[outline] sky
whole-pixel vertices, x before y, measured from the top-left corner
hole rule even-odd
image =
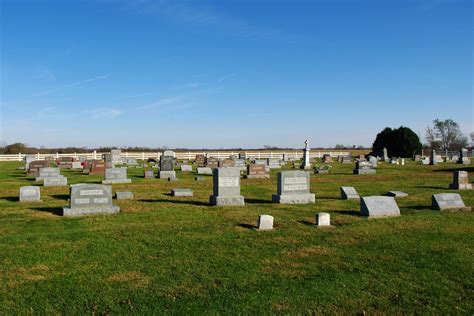
[[[408,126],[423,138],[425,128],[435,119],[454,119],[466,134],[474,131],[473,90],[473,1],[364,0],[302,1],[297,0],[143,1],[52,1],[0,0],[0,144],[20,142],[39,147],[73,146],[86,147],[111,146],[137,146],[179,148],[253,148],[271,146],[302,148],[306,138],[312,147],[329,147],[338,144],[371,146],[377,133],[386,127]]]

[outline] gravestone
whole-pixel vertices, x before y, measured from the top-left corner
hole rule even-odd
[[[105,175],[106,166],[104,161],[92,161],[91,166],[89,173],[91,175]]]
[[[212,169],[209,167],[198,167],[197,169],[197,173],[200,175],[212,175]]]
[[[174,151],[170,150],[166,150],[163,152],[163,156],[170,156],[174,158],[176,158],[176,153]]]
[[[38,160],[30,162],[27,172],[27,176],[31,177],[32,176],[36,177],[39,176],[39,171],[42,167],[43,168],[49,167],[49,162],[48,162],[45,160]]]
[[[209,200],[211,205],[220,206],[228,206],[230,205],[241,206],[245,205],[244,198],[240,193],[240,169],[236,168],[228,167],[230,168],[218,168],[213,170],[213,194]]]
[[[197,154],[195,158],[195,162],[197,165],[197,166],[201,167],[205,166],[206,158],[205,160],[205,155],[203,154]]]
[[[76,184],[70,186],[70,192],[69,207],[64,207],[62,211],[62,216],[77,216],[93,214],[112,213],[116,213],[120,211],[120,207],[112,205],[112,187],[107,185],[95,184]]]
[[[331,165],[317,165],[316,164],[314,173],[317,174],[329,174],[332,167]]]
[[[438,161],[437,162],[436,155],[436,151],[433,149],[431,152],[430,165],[436,165]]]
[[[39,174],[38,177],[36,177],[35,181],[42,181],[46,178],[54,178],[61,177],[59,168],[49,167],[45,167],[47,168],[42,168],[39,170]]]
[[[244,159],[240,159],[241,158],[237,159],[234,159],[234,163],[235,167],[239,168],[242,172],[243,171],[247,169],[247,167],[246,163]]]
[[[263,214],[259,216],[257,223],[257,230],[272,230],[273,228],[273,224],[274,220],[273,216]]]
[[[385,162],[389,161],[388,153],[387,148],[384,147],[383,150],[383,159]]]
[[[189,189],[173,189],[171,190],[171,194],[172,196],[183,197],[192,197],[193,195],[193,190]]]
[[[46,187],[62,186],[66,186],[67,184],[67,178],[62,176],[60,177],[48,177],[44,178],[43,182],[43,186]]]
[[[362,216],[373,217],[381,217],[400,216],[400,211],[396,202],[393,197],[383,196],[370,196],[366,197],[362,197],[360,205],[360,212]]]
[[[471,211],[471,207],[466,207],[460,195],[456,193],[442,193],[440,194],[436,194],[432,195],[432,207],[437,210],[444,211]]]
[[[83,167],[80,161],[73,161],[72,164],[72,169],[78,169],[82,170],[83,168]]]
[[[407,193],[400,191],[388,191],[386,195],[388,196],[397,198],[398,197],[407,197],[408,195]]]
[[[378,160],[377,158],[373,156],[369,156],[368,159],[369,163],[372,164],[372,168],[377,168],[378,166]]]
[[[453,183],[449,184],[449,188],[451,189],[462,190],[470,190],[472,189],[472,185],[473,184],[469,183],[468,176],[468,172],[464,171],[454,171],[453,174]]]
[[[423,163],[421,164],[425,165],[429,165],[430,163],[430,158],[426,157],[420,161]]]
[[[319,227],[331,227],[330,220],[330,214],[328,213],[317,213],[316,216],[316,226]]]
[[[349,156],[343,156],[342,160],[342,164],[352,164],[352,158]]]
[[[197,176],[196,178],[195,176],[195,181],[204,181],[204,177],[202,176]]]
[[[219,162],[218,158],[214,157],[208,157],[206,160],[206,167],[211,168],[218,168],[219,164]]]
[[[365,174],[376,174],[376,169],[374,169],[372,164],[370,162],[364,161],[357,161],[356,164],[355,168],[353,171],[354,174],[362,175]]]
[[[106,170],[108,168],[112,168],[114,167],[114,163],[112,162],[112,158],[111,154],[103,154],[102,157],[102,159],[105,163]]]
[[[164,179],[176,179],[176,173],[174,170],[174,157],[170,155],[164,155],[164,153],[161,157],[160,161],[160,165],[159,178]],[[166,151],[164,152],[169,154],[171,153],[167,151]]]
[[[154,179],[155,177],[154,171],[151,169],[149,170],[144,170],[144,178],[149,179]]]
[[[120,164],[122,163],[121,156],[121,150],[119,149],[114,149],[110,151],[111,160],[112,164]]]
[[[105,178],[102,182],[102,184],[107,184],[126,183],[131,183],[131,179],[127,179],[127,169],[126,167],[122,167],[120,168],[109,168],[105,170]]]
[[[468,154],[468,150],[464,148],[462,148],[459,153],[459,158],[458,163],[460,164],[469,165],[470,163],[470,158]]]
[[[247,166],[247,174],[246,178],[250,179],[263,178],[269,178],[270,176],[267,171],[266,168],[266,166],[262,164],[251,164]]]
[[[36,186],[22,186],[24,187],[20,187],[19,201],[22,202],[37,202],[41,201],[40,188]]]
[[[296,204],[315,203],[315,194],[310,193],[310,176],[309,172],[303,171],[284,171],[278,173],[277,190],[277,194],[272,195],[272,200],[274,203],[289,204]]]
[[[218,164],[219,168],[235,167],[235,163],[234,160],[230,159],[222,159],[224,160],[220,160]]]
[[[333,161],[332,157],[330,157],[332,156],[328,154],[324,154],[323,157],[323,162],[326,163],[332,163]]]
[[[138,165],[137,159],[135,158],[125,158],[124,162],[128,165],[132,165],[134,166]]]
[[[248,158],[246,153],[239,153],[239,158],[245,160]]]
[[[416,156],[415,154],[414,161],[416,162],[420,162],[422,160],[422,156],[418,154]]]
[[[308,140],[305,140],[305,144],[303,158],[302,164],[301,168],[305,170],[312,169],[310,162],[310,151],[309,144]]]
[[[357,192],[354,187],[346,186],[342,186],[340,187],[341,199],[344,200],[355,199],[359,200],[360,198],[359,194]]]
[[[191,165],[184,164],[179,167],[181,167],[181,171],[184,172],[189,172],[193,170]]]
[[[131,200],[135,197],[134,196],[132,192],[125,191],[127,192],[116,192],[116,199],[119,200]]]
[[[281,166],[280,159],[274,158],[268,158],[267,161],[267,165],[268,165],[270,169],[281,169]]]

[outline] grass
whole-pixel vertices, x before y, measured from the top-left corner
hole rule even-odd
[[[25,177],[19,163],[0,163],[0,314],[274,314],[470,314],[474,314],[474,217],[472,213],[435,211],[431,209],[431,194],[456,191],[446,189],[452,178],[452,171],[461,168],[469,171],[472,180],[474,168],[447,163],[429,167],[409,162],[404,166],[380,164],[376,175],[352,176],[353,165],[334,164],[330,175],[311,175],[311,191],[316,194],[317,203],[310,205],[271,205],[271,196],[276,190],[276,171],[272,171],[271,179],[242,179],[242,194],[246,199],[246,207],[209,207],[208,198],[212,191],[212,179],[209,175],[203,182],[194,181],[195,174],[177,172],[180,179],[174,183],[158,179],[143,179],[143,169],[128,168],[132,184],[113,184],[114,191],[133,191],[135,200],[114,201],[122,210],[121,214],[65,218],[53,214],[68,203],[68,187],[41,187],[42,203],[18,203],[19,186],[40,184]],[[354,186],[361,195],[379,195],[391,190],[406,191],[410,196],[397,200],[402,217],[368,220],[359,216],[359,201],[340,201],[339,187],[343,185]],[[275,231],[262,232],[252,230],[260,213],[275,216]],[[76,171],[62,171],[70,183],[100,182],[101,176],[88,176]],[[330,212],[333,229],[316,229],[313,225],[315,212]],[[194,189],[194,198],[168,196],[170,189],[179,187]],[[474,206],[474,191],[459,191],[466,205]]]

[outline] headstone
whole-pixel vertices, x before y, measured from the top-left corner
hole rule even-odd
[[[354,174],[362,175],[365,174],[376,174],[376,169],[374,169],[372,164],[370,162],[364,161],[357,161],[356,164],[355,168],[353,171]]]
[[[176,177],[176,173],[174,170],[174,157],[170,155],[166,155],[164,153],[161,157],[160,161],[160,165],[159,178],[162,179],[175,179]],[[169,150],[164,152],[170,154]]]
[[[137,159],[135,158],[125,158],[125,163],[128,165],[138,165]]]
[[[36,177],[35,181],[42,181],[46,178],[54,178],[61,177],[59,168],[47,167],[46,168],[42,168],[39,170],[39,174],[38,177]]]
[[[172,196],[183,197],[192,197],[193,195],[193,191],[190,189],[173,189],[171,190],[171,194]]]
[[[58,168],[63,169],[72,169],[72,164],[75,160],[75,158],[73,157],[60,157],[60,158],[56,160],[56,165],[57,163]]]
[[[255,159],[254,162],[254,164],[259,165],[263,165],[267,166],[267,160],[265,159]]]
[[[267,163],[270,169],[281,169],[281,166],[280,159],[274,158],[268,158]]]
[[[110,154],[104,154],[103,153],[102,158],[105,163],[106,170],[108,168],[112,168],[114,167],[114,163],[112,161],[112,155]]]
[[[378,160],[377,158],[373,156],[369,156],[369,163],[372,164],[372,168],[377,168],[378,164]]]
[[[72,164],[72,169],[78,169],[82,170],[83,168],[83,167],[80,161],[73,161]]]
[[[373,217],[379,217],[400,216],[400,211],[396,202],[393,197],[383,196],[370,196],[366,197],[361,197],[360,210],[362,216]]]
[[[149,170],[144,170],[144,178],[149,179],[154,179],[155,177],[154,171],[151,169]]]
[[[456,193],[442,193],[440,194],[436,194],[432,195],[432,207],[438,210],[443,211],[471,211],[471,207],[466,207],[460,195]]]
[[[19,201],[22,202],[37,202],[41,201],[40,196],[41,198],[40,192],[40,188],[36,186],[22,186],[24,187],[20,187]]]
[[[250,179],[261,178],[269,178],[270,176],[267,171],[266,168],[266,166],[262,164],[251,164],[247,166],[247,174],[246,178]]]
[[[131,179],[127,179],[127,170],[126,166],[121,168],[109,168],[105,170],[105,178],[102,182],[102,184],[107,184],[126,183],[131,183]]]
[[[449,188],[451,189],[460,190],[470,190],[472,189],[472,185],[473,184],[469,183],[468,176],[468,172],[466,171],[454,171],[453,174],[453,183],[449,184]]]
[[[240,158],[238,159],[234,159],[234,163],[235,167],[239,168],[242,171],[247,169],[247,167],[246,163],[244,159],[240,159]]]
[[[263,214],[259,216],[257,223],[257,229],[260,230],[272,230],[273,228],[273,224],[274,220],[273,216]]]
[[[127,192],[116,192],[116,199],[119,200],[131,200],[135,197],[134,196],[132,192],[125,191]]]
[[[165,150],[162,155],[165,156],[170,156],[174,158],[176,158],[176,153],[174,151],[170,150]]]
[[[39,176],[39,171],[42,167],[43,168],[49,167],[49,162],[48,162],[44,160],[37,160],[29,163],[29,166],[27,172],[27,176],[31,177],[32,176],[36,177]]]
[[[330,221],[330,214],[328,213],[317,213],[316,216],[316,226],[319,227],[329,227],[331,226]]]
[[[426,157],[420,161],[423,163],[421,164],[425,165],[429,165],[430,163],[430,158]]]
[[[206,162],[205,155],[201,154],[197,154],[195,158],[195,163],[200,167],[205,166],[205,160]]]
[[[218,168],[219,164],[219,162],[218,158],[214,157],[208,157],[206,160],[206,167],[211,168]]]
[[[197,173],[200,175],[212,175],[212,169],[209,167],[198,167],[197,169]]]
[[[110,151],[111,160],[112,164],[120,164],[122,163],[121,156],[121,150],[119,149],[114,149]]]
[[[342,164],[352,164],[352,158],[349,156],[344,156],[342,159]]]
[[[272,200],[274,203],[289,204],[296,204],[315,203],[315,194],[310,193],[310,176],[309,172],[303,171],[284,171],[278,173],[277,194],[272,195]]]
[[[305,140],[305,145],[303,157],[303,160],[301,168],[305,170],[311,169],[312,168],[310,162],[310,151],[309,144],[308,140]]]
[[[436,151],[433,149],[431,153],[430,165],[436,165],[437,163],[436,155]]]
[[[239,153],[239,158],[245,160],[248,158],[246,153]]]
[[[468,154],[468,150],[464,148],[462,148],[459,153],[459,158],[458,163],[460,164],[469,165],[470,163],[470,158]]]
[[[397,198],[398,197],[407,197],[408,195],[407,193],[400,191],[388,191],[386,195],[388,196]]]
[[[70,186],[70,192],[69,207],[63,208],[62,216],[77,216],[93,214],[110,213],[116,213],[120,211],[120,208],[112,204],[112,188],[111,186],[96,184],[76,184]]]
[[[204,177],[202,176],[197,176],[196,178],[195,176],[195,181],[204,181]]]
[[[220,160],[218,164],[219,168],[235,167],[235,163],[234,160],[230,159],[222,159],[224,160]]]
[[[341,186],[340,188],[341,198],[342,200],[355,199],[359,200],[360,198],[359,194],[357,192],[354,187],[346,186]]]
[[[383,150],[383,160],[386,162],[390,161],[389,160],[387,148],[384,147]]]
[[[414,159],[416,162],[420,162],[422,160],[422,156],[418,154],[416,155],[415,155]]]
[[[48,177],[44,178],[43,182],[43,186],[45,187],[62,186],[66,186],[67,184],[67,178],[62,176],[60,177]]]
[[[218,206],[227,206],[230,205],[241,206],[245,205],[244,198],[240,193],[240,169],[236,168],[228,167],[230,168],[218,168],[213,170],[213,194],[210,198],[210,204]]]
[[[315,168],[315,174],[329,174],[332,167],[331,165],[316,165]]]
[[[181,166],[181,171],[184,172],[189,172],[193,170],[191,165],[184,164],[182,165]]]
[[[330,157],[332,156],[328,154],[324,154],[323,157],[323,163],[332,163],[333,161],[332,157]]]
[[[91,175],[97,174],[98,175],[105,175],[106,166],[104,161],[94,161],[91,163],[91,167],[89,173]]]

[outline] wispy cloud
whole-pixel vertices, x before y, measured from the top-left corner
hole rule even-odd
[[[97,77],[90,78],[72,83],[68,84],[52,89],[39,92],[33,94],[32,96],[40,96],[50,94],[67,88],[74,87],[87,83],[93,82],[99,80],[108,78],[111,74],[104,74],[106,75],[95,76]]]
[[[174,96],[172,97],[167,97],[159,99],[151,103],[141,106],[137,107],[137,110],[149,110],[166,109],[164,108],[173,109],[180,108],[182,105],[188,103],[185,96]]]
[[[144,93],[143,93],[131,95],[119,97],[118,99],[123,99],[138,98],[143,96],[147,96],[153,94],[150,92],[146,92]]]
[[[100,108],[85,110],[85,113],[88,113],[91,117],[92,119],[113,118],[114,118],[121,115],[122,111],[118,109],[105,107]]]

